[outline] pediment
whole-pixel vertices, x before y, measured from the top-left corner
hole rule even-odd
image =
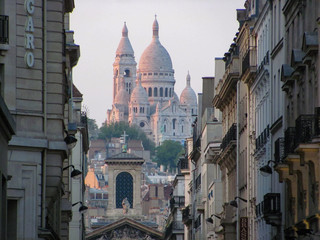
[[[86,235],[86,239],[89,240],[134,240],[132,239],[139,240],[159,240],[163,239],[163,233],[153,228],[132,219],[128,218],[123,218],[119,220],[97,229],[93,231]]]

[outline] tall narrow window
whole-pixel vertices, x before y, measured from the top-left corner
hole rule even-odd
[[[160,97],[163,97],[163,88],[161,87],[159,91],[160,91]]]
[[[165,97],[168,97],[168,88],[165,88]]]
[[[173,129],[175,129],[176,123],[176,119],[173,119],[172,121],[172,125]]]
[[[171,97],[172,92],[171,91],[171,87],[169,90],[169,97]]]
[[[133,208],[133,178],[131,174],[127,172],[121,172],[116,178],[116,208],[122,208],[122,201],[126,198],[127,198],[130,204],[130,208]]]
[[[151,97],[152,95],[152,89],[153,88],[149,87],[148,92],[148,96]]]
[[[158,95],[158,90],[156,86],[154,89],[154,97],[157,97]]]

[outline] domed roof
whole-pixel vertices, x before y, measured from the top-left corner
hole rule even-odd
[[[180,96],[180,104],[184,104],[182,105],[188,104],[193,105],[197,105],[197,98],[195,93],[193,89],[191,88],[190,83],[190,75],[188,71],[188,74],[186,78],[186,82],[187,82],[186,86],[182,92]]]
[[[134,55],[134,52],[129,39],[128,36],[128,30],[125,21],[122,31],[122,37],[119,43],[118,47],[116,51],[116,55],[118,56],[124,55],[122,54]]]
[[[138,82],[133,90],[131,94],[131,99],[129,100],[133,103],[139,103],[148,104],[148,96],[146,90],[142,87],[141,82],[141,73],[139,76]]]
[[[125,89],[124,81],[122,77],[121,81],[121,85],[120,89],[116,95],[114,101],[115,104],[119,104],[128,106],[128,105],[130,98],[129,94]]]
[[[159,26],[157,20],[158,19],[155,19],[153,25],[153,36],[152,41],[149,46],[145,49],[140,59],[139,64],[139,71],[142,72],[173,72],[172,65],[171,57],[167,51],[162,45],[159,40]]]

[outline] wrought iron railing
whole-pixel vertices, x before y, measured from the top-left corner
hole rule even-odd
[[[260,134],[256,139],[256,150],[259,150],[261,148],[267,143],[270,132],[269,129],[269,124]]]
[[[190,211],[191,206],[189,205],[183,209],[182,212],[182,218],[183,222],[187,224],[191,219],[192,221],[191,210]]]
[[[9,17],[4,15],[0,15],[0,44],[9,44]]]
[[[301,115],[296,119],[296,123],[295,130],[296,128],[296,133],[295,138],[296,136],[295,143],[297,145],[300,143],[307,143],[311,141],[313,136],[316,134],[315,129],[316,129],[315,126],[316,121],[315,115],[310,115]]]
[[[180,172],[181,174],[181,170],[187,170],[189,169],[188,158],[186,157],[183,157],[179,158],[179,160],[177,164],[179,174]]]
[[[237,130],[236,123],[234,123],[229,129],[227,133],[224,137],[223,139],[220,148],[221,146],[222,151],[228,146],[231,141],[235,141],[237,138],[237,133],[236,135]]]
[[[175,208],[184,207],[185,205],[185,197],[183,196],[174,196],[174,197],[170,199],[170,205],[172,211]]]
[[[256,62],[256,48],[254,47],[249,47],[251,48],[247,51],[242,60],[242,74],[243,74],[251,67],[256,67],[257,63]]]
[[[184,225],[183,222],[178,221],[174,221],[173,224],[173,230],[183,230],[184,229]]]

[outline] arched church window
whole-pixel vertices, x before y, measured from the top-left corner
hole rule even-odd
[[[175,129],[176,125],[176,119],[173,119],[172,122],[172,128]]]
[[[116,178],[116,208],[123,208],[122,205],[122,203],[123,199],[127,198],[130,204],[130,208],[133,208],[133,178],[131,174],[127,172],[121,172]]]
[[[164,125],[164,132],[166,132],[166,125]]]
[[[168,88],[165,88],[165,97],[168,97]]]
[[[181,127],[181,131],[183,134],[184,129],[183,124]]]
[[[140,113],[142,113],[142,107],[140,107]]]
[[[158,90],[155,86],[154,91],[154,97],[157,97],[158,95]]]
[[[149,87],[148,92],[148,96],[151,97],[152,95],[152,89],[153,88]]]
[[[163,88],[161,87],[159,91],[160,93],[160,97],[163,97]]]
[[[171,89],[170,87],[169,92],[169,97],[173,97],[170,95],[172,94]]]
[[[124,77],[130,77],[130,70],[126,69],[124,72]]]

